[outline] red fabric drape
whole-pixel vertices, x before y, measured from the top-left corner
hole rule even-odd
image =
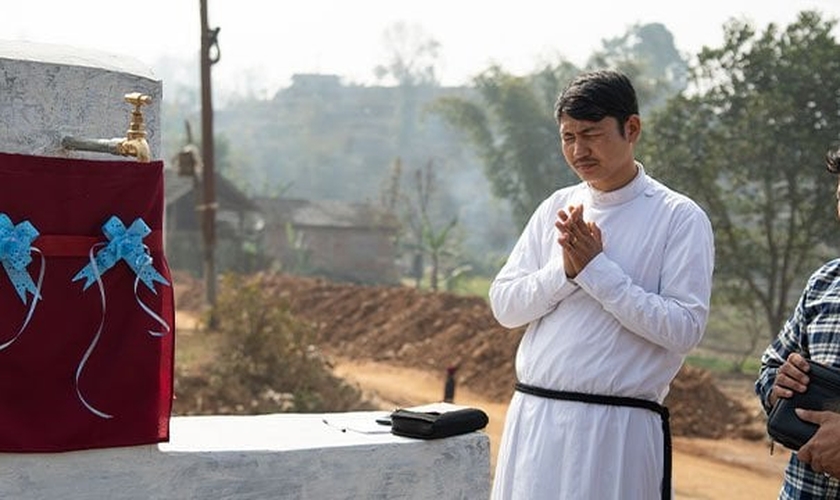
[[[93,161],[0,153],[0,213],[6,214],[15,225],[27,219],[41,234],[31,245],[43,252],[44,274],[41,296],[28,325],[14,342],[0,352],[0,452],[49,452],[155,443],[168,440],[172,395],[174,339],[174,299],[170,274],[162,248],[164,190],[162,162]],[[92,243],[108,243],[101,226],[113,215],[127,226],[141,217],[153,232],[142,242],[149,247],[153,266],[171,285],[155,284],[155,294],[141,282],[134,293],[135,275],[122,260],[101,275],[105,293],[104,312],[97,283],[83,291],[84,280],[71,281],[88,262]],[[25,305],[0,266],[0,345],[15,336],[26,318],[33,297],[29,294]],[[165,328],[140,306],[137,297],[171,327],[161,338],[150,335],[149,331],[166,332]],[[27,271],[36,282],[43,261],[34,251]],[[76,382],[77,371],[104,318],[104,322],[98,342],[91,351]],[[82,398],[97,410],[113,417],[99,417],[83,404]]]

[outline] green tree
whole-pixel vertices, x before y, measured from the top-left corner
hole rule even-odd
[[[396,83],[399,93],[399,132],[397,136],[397,153],[402,156],[411,157],[416,144],[416,130],[418,126],[418,109],[423,87],[434,87],[438,85],[436,74],[436,66],[439,55],[440,42],[429,36],[419,25],[397,22],[386,29],[383,35],[383,41],[387,54],[387,62],[374,68],[374,73],[378,80],[383,81],[391,80]]]
[[[767,334],[775,337],[809,274],[827,257],[827,244],[837,243],[836,207],[833,201],[834,179],[824,171],[824,153],[837,142],[840,125],[840,47],[830,34],[837,21],[824,21],[817,12],[801,12],[796,21],[783,30],[771,23],[760,35],[748,22],[732,20],[724,28],[724,45],[719,48],[706,48],[701,52],[691,78],[693,93],[679,96],[651,120],[643,156],[647,167],[668,183],[697,199],[707,209],[714,228],[716,243],[715,300],[737,310],[762,310]],[[744,322],[754,315],[743,314]]]
[[[408,86],[437,85],[436,73],[435,69],[439,55],[440,43],[429,35],[418,25],[397,22],[387,28],[383,34],[383,42],[387,55],[387,63],[374,67],[374,73],[378,80],[385,80],[389,78],[399,86]]]
[[[515,220],[522,226],[539,203],[557,188],[575,180],[560,153],[557,126],[553,116],[552,105],[561,83],[578,71],[570,62],[553,67],[548,67],[535,75],[515,76],[494,65],[473,79],[478,98],[442,97],[432,105],[432,110],[444,117],[447,122],[466,133],[482,162],[494,195],[511,203]]]
[[[440,204],[435,202],[439,193],[434,161],[429,160],[423,169],[414,170],[413,189],[403,197],[396,186],[397,194],[403,199],[401,221],[403,228],[408,234],[408,240],[403,242],[403,247],[412,255],[411,274],[415,281],[415,287],[420,288],[425,271],[425,257],[430,259],[430,288],[438,291],[443,257],[453,257],[457,252],[458,242],[453,236],[458,224],[457,216],[452,217],[442,228],[440,221],[443,214],[440,213]],[[401,163],[397,162],[395,165],[399,171]]]
[[[563,159],[559,145],[557,125],[553,115],[553,104],[558,94],[581,69],[568,62],[563,61],[530,75],[515,76],[494,65],[472,79],[478,97],[447,97],[439,99],[431,108],[450,124],[464,132],[478,153],[495,196],[510,201],[515,219],[522,227],[538,204],[556,189],[578,181]],[[672,35],[662,24],[634,25],[623,36],[603,41],[603,49],[593,54],[587,64],[587,68],[611,67],[620,69],[633,78],[640,101],[646,110],[656,108],[684,88],[687,64],[675,48]]]
[[[646,115],[649,110],[660,108],[669,98],[678,94],[687,87],[688,61],[677,51],[672,33],[662,23],[650,23],[642,25],[638,24],[632,26],[621,36],[602,41],[602,48],[591,55],[587,63],[587,68],[597,68],[610,67],[620,69],[629,75],[634,82],[638,96],[642,114]]]

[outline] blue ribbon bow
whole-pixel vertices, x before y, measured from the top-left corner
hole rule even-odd
[[[27,268],[32,259],[30,254],[32,242],[39,236],[39,231],[27,220],[14,225],[9,217],[4,213],[0,213],[0,261],[21,300],[26,304],[27,300],[27,292],[31,293],[37,301],[39,293],[36,286],[29,274]]]
[[[142,242],[143,238],[150,234],[151,230],[142,219],[138,217],[127,229],[118,217],[113,216],[103,225],[103,232],[110,242],[94,256],[93,262],[89,263],[75,275],[72,281],[76,281],[83,278],[86,280],[83,288],[85,290],[110,268],[117,264],[120,260],[124,260],[141,281],[155,294],[154,282],[159,282],[165,285],[170,284],[152,265],[152,258],[147,247]]]

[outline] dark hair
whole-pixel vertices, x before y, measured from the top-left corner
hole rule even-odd
[[[597,122],[606,117],[615,117],[621,127],[631,115],[638,114],[638,103],[635,89],[627,76],[619,71],[611,70],[599,70],[584,73],[573,79],[557,98],[554,109],[556,121],[559,125],[560,117],[564,113],[574,119]]]
[[[835,174],[840,174],[840,148],[833,151],[829,151],[826,155],[826,168],[830,173]]]

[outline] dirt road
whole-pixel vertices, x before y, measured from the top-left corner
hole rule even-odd
[[[712,440],[674,437],[674,469],[673,482],[677,500],[767,500],[776,499],[788,453],[778,447],[771,457],[767,443],[741,440]],[[423,404],[442,400],[444,378],[419,370],[404,368],[375,362],[334,359],[334,370],[337,375],[356,384],[383,409]],[[491,459],[494,464],[507,405],[488,401],[460,388],[455,393],[455,403],[482,408],[489,416],[490,422],[486,430],[491,441]]]

